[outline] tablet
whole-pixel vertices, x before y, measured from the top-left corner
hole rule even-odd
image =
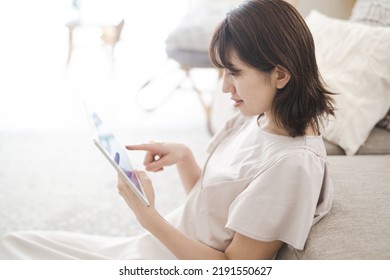
[[[95,111],[88,110],[86,107],[90,122],[95,132],[96,137],[94,137],[93,141],[96,146],[99,150],[111,164],[126,183],[134,192],[137,196],[144,204],[145,206],[149,206],[148,200],[144,192],[144,190],[135,173],[133,168],[125,146],[121,145],[116,139],[113,134],[103,122],[99,116]]]

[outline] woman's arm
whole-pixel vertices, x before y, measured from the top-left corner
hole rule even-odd
[[[201,175],[201,169],[195,159],[191,150],[186,146],[182,144],[172,143],[149,143],[151,144],[131,145],[126,146],[127,149],[132,150],[141,150],[146,151],[144,162],[145,167],[147,171],[155,172],[162,171],[165,166],[176,164],[182,183],[186,192],[189,193]]]
[[[191,191],[195,184],[199,179],[201,175],[201,169],[197,163],[191,150],[187,147],[183,145],[182,147],[183,151],[185,151],[181,160],[176,163],[176,166],[181,179],[181,181],[185,190],[187,194]]]
[[[147,176],[145,172],[136,172],[143,186],[150,203],[150,207],[145,207],[135,195],[131,189],[119,178],[118,188],[120,193],[136,216],[141,225],[158,239],[179,259],[200,259],[204,260],[211,259],[272,259],[283,244],[281,241],[263,242],[255,240],[240,234],[236,233],[232,241],[225,251],[220,251],[192,239],[164,220],[158,213],[154,207],[154,193],[151,181]]]
[[[153,215],[143,222],[143,226],[158,239],[179,259],[187,259],[192,260],[196,259],[203,260],[226,260],[230,259],[242,260],[246,259],[250,260],[265,259],[273,259],[276,254],[283,244],[282,242],[278,240],[270,242],[262,242],[248,237],[238,233],[235,234],[233,240],[224,252],[212,248],[206,245],[192,239],[184,234],[164,220],[160,215]]]

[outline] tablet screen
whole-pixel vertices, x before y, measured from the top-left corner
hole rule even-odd
[[[97,114],[96,112],[90,112],[94,126],[95,126],[99,143],[107,153],[117,164],[127,176],[134,185],[140,192],[142,194],[143,192],[139,182],[135,174],[131,163],[129,159],[125,147],[118,143],[114,136],[110,131],[105,125]]]

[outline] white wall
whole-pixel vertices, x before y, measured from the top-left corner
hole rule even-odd
[[[304,17],[313,9],[316,9],[321,12],[329,16],[337,18],[345,19],[349,18],[352,9],[355,2],[355,0],[325,0],[327,1],[321,0],[295,0],[297,8]]]

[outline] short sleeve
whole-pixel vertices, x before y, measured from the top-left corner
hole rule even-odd
[[[230,207],[226,227],[254,239],[261,241],[266,241],[280,240],[300,250],[304,248],[305,243],[312,225],[326,214],[330,209],[332,197],[332,186],[326,162],[323,158],[306,149],[300,150],[288,153],[280,157],[263,170],[258,173],[247,187],[233,202]]]

